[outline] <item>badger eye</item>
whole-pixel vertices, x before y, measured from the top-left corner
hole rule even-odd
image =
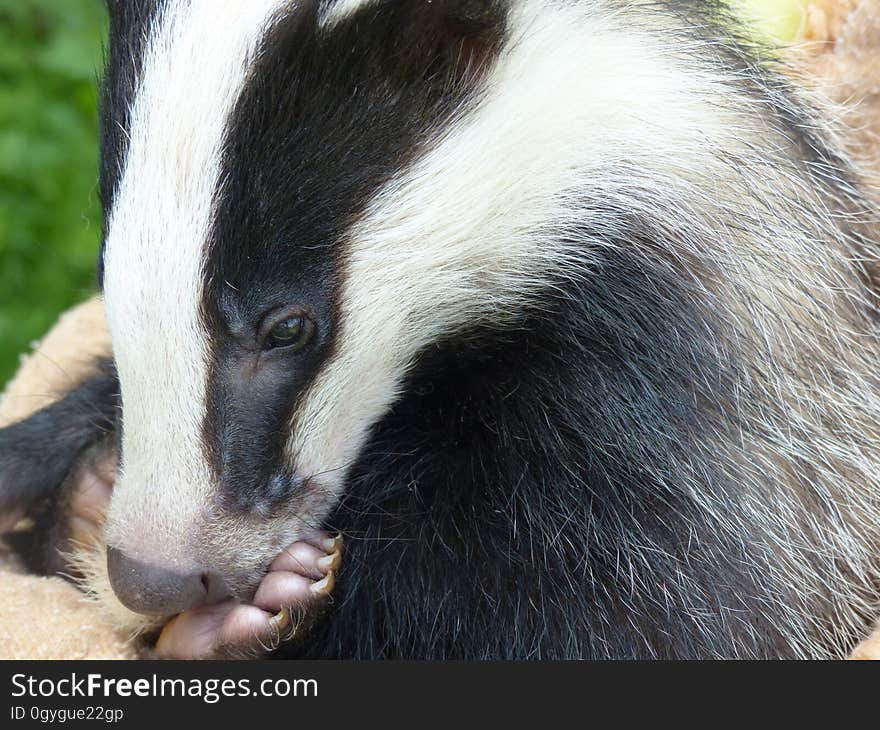
[[[269,331],[264,342],[265,349],[287,348],[302,349],[310,340],[314,332],[314,323],[306,317],[299,315],[286,317],[275,323]]]

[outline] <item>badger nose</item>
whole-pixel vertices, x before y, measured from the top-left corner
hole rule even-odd
[[[158,616],[176,614],[203,605],[215,603],[227,597],[223,581],[217,574],[202,572],[181,573],[131,558],[119,549],[108,546],[107,561],[110,583],[120,602],[134,612]]]

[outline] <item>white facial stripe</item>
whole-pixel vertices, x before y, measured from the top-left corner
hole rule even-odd
[[[584,191],[604,189],[604,200],[621,198],[635,181],[614,176],[619,159],[641,163],[648,178],[692,179],[692,157],[681,151],[703,144],[694,140],[694,130],[718,139],[737,127],[722,108],[713,109],[700,95],[710,93],[717,79],[696,77],[693,66],[680,62],[680,52],[598,3],[560,4],[535,1],[519,3],[508,20],[509,42],[488,79],[488,93],[476,110],[443,134],[420,161],[384,188],[349,235],[336,353],[323,369],[296,413],[288,456],[304,476],[319,474],[328,493],[337,488],[362,446],[370,429],[392,405],[408,367],[423,346],[469,322],[515,310],[532,288],[542,288],[542,273],[564,270],[566,255],[552,230],[574,232],[583,216]],[[577,198],[566,200],[567,190],[581,191]],[[600,245],[601,233],[583,246]],[[593,223],[599,230],[603,222],[599,211]]]
[[[169,533],[185,531],[197,520],[197,510],[208,501],[211,480],[200,442],[201,422],[205,411],[207,336],[198,314],[203,284],[202,267],[220,169],[224,128],[246,80],[260,41],[272,19],[290,0],[171,0],[153,28],[143,63],[142,81],[131,110],[128,155],[109,223],[105,260],[105,302],[121,384],[124,412],[124,470],[113,496],[108,532],[111,543],[122,544],[132,553],[148,547],[132,544],[126,529],[136,514],[143,522],[138,534],[167,536],[167,547],[186,544]],[[156,402],[160,395],[174,394],[170,402]]]

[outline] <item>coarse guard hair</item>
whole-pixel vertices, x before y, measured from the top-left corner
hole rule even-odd
[[[519,658],[842,657],[866,630],[876,609],[880,395],[876,282],[878,213],[857,188],[854,166],[839,150],[829,108],[784,81],[776,61],[743,41],[721,2],[618,0],[337,0],[111,1],[111,38],[103,98],[101,192],[107,214],[100,272],[121,396],[121,465],[106,528],[107,544],[142,561],[219,573],[232,595],[246,601],[280,548],[319,526],[344,532],[349,546],[334,605],[290,653],[312,657]],[[126,627],[145,623],[115,602],[101,549],[88,561],[91,588]],[[271,347],[273,326],[292,317],[311,335],[302,347]]]

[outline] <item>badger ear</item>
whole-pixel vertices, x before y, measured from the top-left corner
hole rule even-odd
[[[479,78],[488,71],[503,39],[505,14],[501,3],[482,0],[413,0],[398,6],[402,15],[394,45],[399,69],[407,69],[411,74],[448,82],[458,80]]]

